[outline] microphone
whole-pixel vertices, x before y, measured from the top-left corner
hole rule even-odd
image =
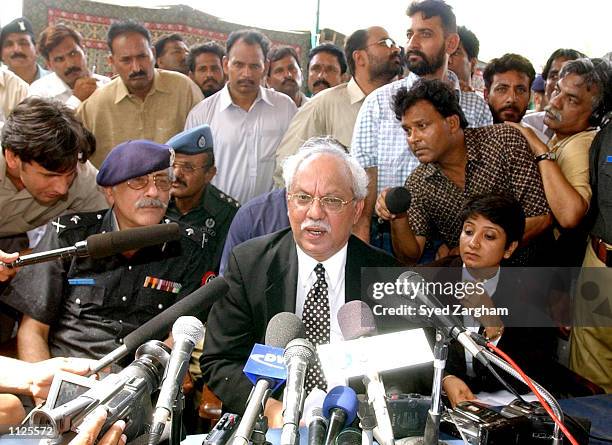
[[[325,439],[328,426],[328,420],[324,417],[322,407],[313,407],[306,417],[305,422],[308,428],[308,445],[323,445]]]
[[[410,192],[407,188],[403,186],[395,187],[388,190],[385,198],[385,202],[386,206],[390,213],[394,214],[398,214],[406,212],[410,208],[411,200],[411,196]],[[379,217],[378,221],[380,225],[386,221]]]
[[[152,339],[162,339],[167,335],[170,327],[177,318],[184,315],[201,315],[205,320],[213,304],[219,299],[227,294],[229,287],[223,277],[217,277],[177,302],[124,337],[123,344],[105,356],[98,360],[92,369],[91,374],[98,372],[117,360],[134,351],[143,343]]]
[[[153,416],[152,426],[150,432],[148,444],[155,445],[159,442],[166,423],[171,414],[189,366],[190,357],[195,346],[202,340],[204,333],[204,328],[202,323],[198,318],[191,316],[182,316],[177,319],[172,328],[172,334],[174,343],[168,364],[165,371],[162,384]]]
[[[167,224],[160,224],[91,235],[86,240],[77,242],[74,246],[25,255],[10,263],[5,263],[4,266],[8,268],[15,268],[62,258],[79,257],[90,257],[94,259],[102,258],[128,251],[142,248],[180,239],[180,231],[177,222]]]
[[[467,330],[456,316],[445,313],[444,306],[436,296],[423,293],[423,286],[425,279],[418,273],[412,271],[408,271],[403,273],[398,277],[398,281],[413,283],[410,288],[414,290],[414,298],[422,304],[429,308],[436,309],[428,320],[433,324],[435,328],[440,330],[448,336],[457,340],[472,356],[480,361],[484,366],[489,367],[491,364],[483,352],[483,347],[477,344],[472,338]]]
[[[305,397],[304,385],[308,366],[314,362],[316,353],[314,345],[308,339],[296,338],[287,344],[284,354],[284,362],[287,368],[287,378],[283,400],[283,425],[280,440],[280,445],[294,445],[299,444],[299,423],[301,418],[304,405]]]
[[[270,393],[282,385],[286,378],[286,368],[284,364],[283,351],[284,346],[296,337],[305,335],[303,324],[295,314],[286,312],[275,315],[268,324],[265,337],[266,345],[255,344],[243,370],[248,379],[255,385],[251,393],[241,421],[237,428],[231,445],[248,445],[256,422]]]
[[[394,445],[394,438],[392,426],[386,401],[384,384],[378,372],[374,371],[369,371],[363,378],[364,385],[366,385],[368,402],[372,405],[377,423],[377,429],[376,434],[378,442],[382,445]],[[343,336],[345,340],[351,340],[366,336],[377,335],[373,312],[367,304],[359,300],[355,300],[345,304],[338,310],[338,320]]]
[[[346,426],[351,424],[355,419],[357,413],[358,403],[357,395],[352,388],[345,386],[336,386],[328,392],[323,404],[323,413],[329,420],[329,426],[325,441],[325,445],[333,445],[336,438],[340,431]]]

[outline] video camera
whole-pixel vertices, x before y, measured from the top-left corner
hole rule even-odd
[[[52,443],[58,444],[63,442],[63,434],[71,431],[76,432],[85,417],[99,406],[103,406],[109,414],[99,435],[103,435],[117,420],[123,420],[127,423],[124,431],[129,441],[148,431],[152,414],[151,394],[159,388],[170,356],[170,348],[160,341],[152,340],[140,346],[136,351],[134,361],[119,373],[109,375],[101,381],[97,381],[76,376],[70,376],[65,373],[59,374],[53,381],[47,401],[43,407],[33,410],[29,419],[30,427],[44,427],[52,431],[49,438]]]

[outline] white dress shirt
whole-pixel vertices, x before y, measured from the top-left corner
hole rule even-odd
[[[211,183],[243,204],[252,198],[272,190],[276,150],[297,108],[292,100],[285,94],[261,87],[257,97],[248,112],[233,103],[227,83],[223,89],[196,105],[189,114],[186,122],[185,130],[204,124],[210,125],[213,134],[215,162],[217,173]]]
[[[296,246],[298,261],[298,275],[296,297],[296,316],[302,318],[305,301],[308,294],[317,279],[314,269],[318,263],[322,264],[325,270],[325,279],[328,286],[328,296],[330,307],[330,343],[336,343],[344,340],[338,321],[338,311],[345,303],[345,273],[347,254],[347,249],[348,243],[343,248],[327,260],[320,262],[309,256],[297,245]]]
[[[80,99],[73,95],[73,91],[54,71],[50,74],[42,77],[31,84],[29,90],[29,96],[35,96],[57,100],[63,103],[71,109],[76,109],[81,103]],[[97,87],[100,88],[110,82],[110,78],[97,74],[93,74],[93,76],[96,80]]]

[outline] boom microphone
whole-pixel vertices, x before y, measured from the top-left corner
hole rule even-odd
[[[202,323],[198,318],[191,316],[182,316],[177,319],[172,328],[172,335],[174,343],[168,364],[165,371],[159,395],[158,396],[149,437],[148,445],[155,445],[159,442],[166,423],[172,413],[178,395],[189,366],[190,358],[194,348],[202,339],[204,334],[204,328]]]
[[[8,268],[15,268],[62,258],[79,257],[90,257],[94,259],[102,258],[125,252],[180,239],[180,231],[177,223],[169,223],[135,228],[91,235],[86,240],[78,242],[73,246],[25,255],[10,263],[5,263],[4,266]]]
[[[355,300],[345,304],[338,310],[338,320],[343,336],[345,340],[351,340],[366,336],[376,335],[377,331],[375,325],[374,316],[369,306],[361,300]],[[377,425],[377,436],[378,442],[382,445],[394,445],[394,439],[392,427],[386,400],[384,384],[378,372],[374,371],[370,371],[364,376],[363,381],[366,386],[368,401],[373,407]]]
[[[179,316],[187,315],[200,316],[205,319],[213,304],[227,293],[229,289],[227,282],[221,277],[217,277],[177,302],[124,337],[122,345],[97,361],[91,372],[95,374],[115,361],[130,353],[147,341],[153,339],[161,339],[167,336],[170,327]]]
[[[445,307],[436,296],[424,293],[422,285],[426,280],[419,274],[412,271],[408,271],[403,273],[398,277],[398,281],[412,283],[411,289],[414,289],[414,298],[419,302],[429,308],[437,309],[432,314],[430,320],[433,324],[435,328],[440,330],[448,336],[457,340],[470,354],[481,362],[486,367],[491,366],[489,361],[483,352],[483,348],[474,341],[467,330],[456,316],[448,314],[443,310]]]

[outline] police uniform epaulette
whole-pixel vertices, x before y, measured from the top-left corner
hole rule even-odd
[[[181,221],[172,220],[166,217],[163,222],[167,224],[173,222],[178,223],[180,232],[183,239],[186,239],[196,244],[201,248],[205,248],[209,240],[208,236],[203,230],[198,228],[194,226],[188,225]]]
[[[232,197],[225,193],[221,191],[217,188],[211,184],[208,185],[211,186],[211,194],[219,201],[227,205],[228,204],[237,208],[241,207],[240,206],[240,203]]]
[[[51,224],[58,234],[60,234],[75,229],[79,229],[94,225],[99,224],[104,217],[105,212],[103,209],[102,211],[78,213],[63,215],[51,221]]]

